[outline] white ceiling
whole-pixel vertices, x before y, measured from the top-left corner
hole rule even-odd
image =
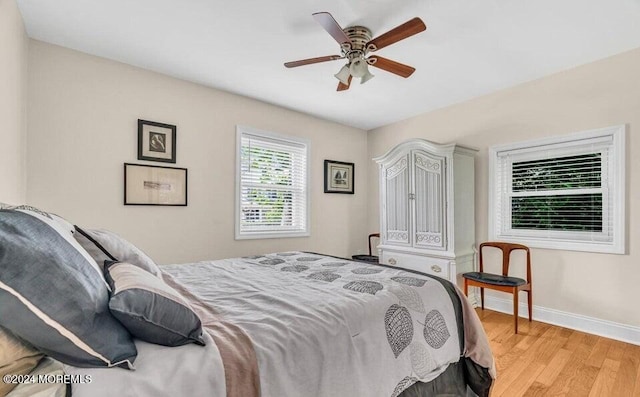
[[[337,122],[367,130],[635,48],[640,47],[640,0],[323,0],[282,0],[278,1],[246,0],[18,0],[30,37],[261,100]],[[350,91],[336,92],[337,81],[333,76],[345,61],[336,61],[288,69],[283,66],[283,62],[319,56],[339,54],[339,46],[310,15],[319,11],[330,11],[342,27],[364,24],[377,36],[416,16],[426,23],[427,31],[380,50],[377,54],[415,67],[417,71],[408,80],[371,67],[376,77],[364,85],[353,82]]]

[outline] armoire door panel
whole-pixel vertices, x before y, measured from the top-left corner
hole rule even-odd
[[[395,243],[406,244],[410,244],[410,231],[409,217],[410,213],[409,202],[409,165],[408,156],[404,156],[385,169],[385,185],[386,190],[385,194],[386,200],[386,241],[391,244]]]
[[[415,223],[413,245],[417,247],[433,249],[446,249],[446,235],[445,231],[446,219],[446,212],[444,184],[444,178],[445,158],[428,154],[418,151],[413,151],[415,202],[414,201]]]

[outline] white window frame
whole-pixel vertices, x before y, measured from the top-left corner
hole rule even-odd
[[[235,240],[250,239],[282,238],[303,237],[310,236],[310,210],[311,206],[310,191],[310,162],[311,144],[310,140],[299,137],[295,137],[257,129],[251,127],[240,125],[236,125],[236,186],[235,209]],[[241,194],[242,190],[241,181],[241,158],[242,138],[244,134],[267,138],[279,141],[283,143],[289,143],[297,145],[304,145],[306,149],[306,160],[305,181],[306,185],[305,194],[305,226],[303,230],[289,231],[241,231]]]
[[[489,168],[488,235],[490,240],[520,243],[531,247],[542,248],[620,254],[626,254],[626,195],[625,124],[560,136],[489,147]],[[511,229],[511,204],[508,189],[510,185],[511,174],[502,179],[499,170],[501,159],[506,155],[518,156],[517,161],[526,161],[545,157],[549,155],[568,156],[585,153],[584,144],[607,145],[609,153],[609,159],[603,159],[603,173],[607,173],[608,186],[602,186],[603,196],[603,207],[607,207],[611,210],[603,209],[603,223],[611,222],[610,235],[605,236],[596,232],[587,233],[566,231]]]

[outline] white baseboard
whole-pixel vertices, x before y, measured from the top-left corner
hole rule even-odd
[[[534,305],[532,315],[534,320],[576,330],[609,338],[637,345],[640,345],[640,327],[633,326],[576,314]],[[485,296],[485,308],[509,314],[513,314],[513,301],[509,299]],[[526,299],[525,302],[519,302],[519,317],[528,318]],[[479,294],[471,301],[475,301],[476,306],[480,306]]]

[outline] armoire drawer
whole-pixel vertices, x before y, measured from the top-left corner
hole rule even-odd
[[[450,260],[440,259],[436,259],[419,255],[415,255],[385,251],[383,251],[381,264],[412,270],[434,275],[442,278],[449,279],[450,271]]]

